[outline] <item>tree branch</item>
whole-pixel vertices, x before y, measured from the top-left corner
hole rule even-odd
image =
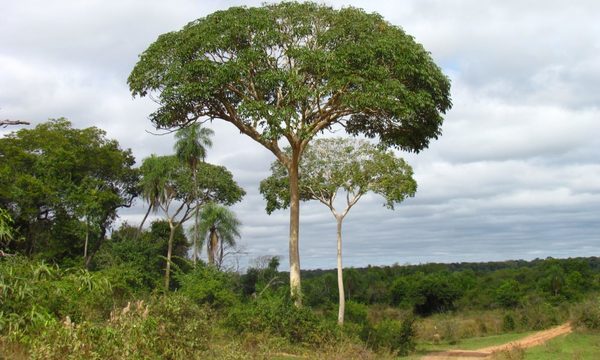
[[[0,126],[5,127],[6,127],[10,125],[30,125],[30,122],[19,120],[11,120],[5,119],[7,120],[0,120]]]

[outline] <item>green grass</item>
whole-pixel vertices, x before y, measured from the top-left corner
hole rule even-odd
[[[525,355],[525,360],[567,360],[571,359],[582,360],[595,360],[600,359],[600,334],[578,333],[571,333],[570,335],[558,337],[549,341],[543,345],[531,348],[526,350]]]

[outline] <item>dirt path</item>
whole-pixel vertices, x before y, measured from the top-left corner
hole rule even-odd
[[[516,347],[527,348],[539,345],[553,338],[561,335],[570,333],[572,330],[571,325],[569,323],[556,327],[535,333],[522,339],[505,344],[487,347],[475,350],[453,350],[431,354],[422,357],[421,360],[451,360],[488,359],[496,352],[507,350]]]

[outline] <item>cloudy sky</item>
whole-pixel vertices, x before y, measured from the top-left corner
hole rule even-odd
[[[388,21],[403,28],[421,42],[452,81],[453,108],[446,116],[442,137],[419,155],[401,154],[413,165],[419,186],[418,194],[392,211],[382,207],[382,199],[375,196],[364,197],[345,220],[345,266],[440,262],[478,261],[600,255],[600,5],[598,1],[468,1],[416,0],[412,1],[324,1],[335,7],[350,5],[382,14]],[[151,153],[164,154],[172,153],[173,137],[150,135],[154,129],[147,118],[156,106],[147,99],[132,99],[125,82],[140,53],[162,33],[180,29],[187,22],[235,5],[257,6],[262,1],[58,0],[1,0],[0,5],[0,118],[29,120],[34,124],[56,117],[68,117],[76,127],[98,126],[126,147],[131,148],[139,162]],[[243,202],[233,208],[244,223],[241,242],[246,252],[240,263],[262,255],[281,255],[286,265],[288,214],[284,210],[267,216],[257,185],[267,175],[272,155],[225,123],[213,123],[216,136],[207,161],[227,166],[248,193]],[[303,268],[335,268],[335,225],[333,217],[323,205],[304,203],[301,210],[301,262]],[[144,212],[142,204],[121,213],[121,220],[138,223]]]

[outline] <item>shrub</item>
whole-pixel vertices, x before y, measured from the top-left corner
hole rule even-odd
[[[368,312],[368,308],[366,305],[352,301],[347,301],[345,305],[345,321],[352,322],[358,324],[365,324],[367,321]]]
[[[319,319],[308,307],[297,308],[286,291],[283,295],[275,295],[267,297],[262,297],[247,303],[234,307],[230,312],[226,322],[228,326],[239,333],[248,332],[267,332],[275,336],[281,336],[293,343],[323,344],[335,338],[337,333],[335,323],[328,323]]]
[[[507,332],[514,331],[516,328],[516,323],[514,317],[511,313],[506,313],[503,317],[503,322],[502,326],[503,330]]]
[[[596,331],[600,330],[600,301],[597,299],[593,300],[589,300],[583,303],[579,304],[573,309],[572,316],[572,322],[575,327],[580,329]]]
[[[516,281],[511,279],[504,282],[502,284],[495,292],[496,301],[503,307],[508,308],[512,308],[516,307],[519,303],[521,296],[521,291],[519,283]]]
[[[72,319],[79,322],[83,319],[98,319],[108,314],[114,305],[113,288],[108,277],[101,273],[94,273],[81,269],[62,269],[57,266],[31,260],[21,257],[13,257],[0,260],[0,300],[2,307],[0,314],[0,332],[10,332],[15,336],[19,334],[25,336],[27,332],[54,320],[68,316]]]
[[[198,304],[208,304],[214,307],[228,307],[238,303],[238,298],[234,291],[235,284],[232,274],[220,271],[214,267],[199,264],[190,273],[184,274],[179,273],[176,277],[180,285],[179,292],[192,300]]]
[[[399,355],[406,355],[415,350],[415,317],[409,316],[401,321],[388,319],[384,320],[373,326],[366,328],[362,338],[368,346],[376,350],[386,349],[395,352]]]
[[[67,320],[47,326],[40,334],[31,341],[30,358],[35,359],[137,359],[177,359],[202,358],[211,339],[209,312],[182,296],[173,295],[154,298],[147,304],[140,300],[113,311],[108,321],[100,323],[85,321],[81,323],[73,323]]]
[[[522,305],[517,311],[517,313],[520,319],[520,324],[524,329],[533,330],[538,330],[550,327],[551,326],[556,325],[563,320],[560,311],[556,308],[545,302],[539,298],[531,298]]]

